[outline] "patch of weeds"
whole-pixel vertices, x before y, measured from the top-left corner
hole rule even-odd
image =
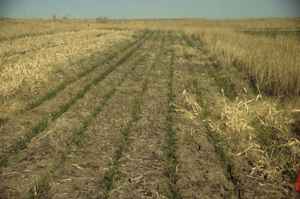
[[[35,186],[34,186],[31,188],[29,194],[30,192],[30,197],[28,198],[33,199],[37,199],[47,194],[47,190],[50,188],[49,183],[49,182],[51,178],[49,173],[48,172],[39,180],[38,181]]]
[[[0,117],[0,127],[4,125],[5,125],[8,120],[8,118],[2,117]]]
[[[209,65],[211,64],[205,63],[204,68],[207,69],[208,74],[213,78],[214,78],[215,82],[223,89],[224,93],[224,95],[230,99],[232,101],[234,101],[236,98],[236,94],[233,89],[228,83],[227,81],[223,76],[223,74],[221,74],[220,70],[216,68],[214,69]]]

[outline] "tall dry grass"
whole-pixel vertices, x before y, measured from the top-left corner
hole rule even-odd
[[[210,28],[206,28],[204,29],[190,29],[186,31],[189,35],[205,44],[210,52],[214,54],[218,60],[220,56],[225,60],[226,64],[222,64],[223,67],[228,67],[232,65],[247,76],[249,80],[259,87],[259,89],[268,94],[283,98],[289,98],[298,97],[300,93],[300,47],[298,39],[296,36],[278,36],[275,38],[264,36],[246,35],[230,29]]]

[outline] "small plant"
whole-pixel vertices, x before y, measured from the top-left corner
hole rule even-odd
[[[96,22],[99,23],[107,23],[108,19],[107,21],[107,17],[98,17],[97,19],[96,17]]]
[[[6,118],[0,117],[0,126],[4,125],[8,120],[8,118]]]

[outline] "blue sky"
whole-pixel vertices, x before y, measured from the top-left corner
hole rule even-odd
[[[70,18],[84,18],[91,19],[104,16],[110,19],[133,19],[156,18],[209,18],[213,19],[254,18],[290,17],[300,17],[300,0],[0,0],[0,15],[9,18],[51,18],[55,13],[56,17],[61,17],[61,11]]]

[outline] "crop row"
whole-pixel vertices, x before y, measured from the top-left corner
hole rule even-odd
[[[25,134],[23,138],[19,138],[19,140],[13,144],[10,150],[6,154],[2,154],[0,158],[0,165],[3,166],[7,165],[10,157],[17,154],[26,147],[26,143],[28,142],[35,136],[42,131],[48,126],[48,122],[56,119],[70,108],[76,101],[84,96],[86,92],[90,90],[93,85],[97,85],[100,82],[117,67],[124,63],[128,59],[139,49],[146,40],[142,41],[144,42],[138,44],[135,48],[125,55],[114,65],[109,68],[103,73],[102,73],[90,83],[84,86],[82,90],[78,91],[76,95],[66,103],[60,106],[59,110],[51,112],[51,117],[46,117],[39,121],[37,125],[33,127]],[[60,85],[55,90],[48,93],[43,97],[37,101],[28,106],[27,110],[33,109],[41,104],[45,101],[53,98],[68,85],[76,81],[80,78],[88,74],[100,66],[117,56],[117,54],[112,54],[114,55],[109,57],[98,65],[94,66],[87,70],[82,73],[78,74],[76,78],[64,82]],[[127,46],[123,49],[121,49],[121,52],[124,51],[134,45],[138,41],[135,41]],[[143,39],[147,33],[142,36]],[[148,40],[151,37],[147,37]]]

